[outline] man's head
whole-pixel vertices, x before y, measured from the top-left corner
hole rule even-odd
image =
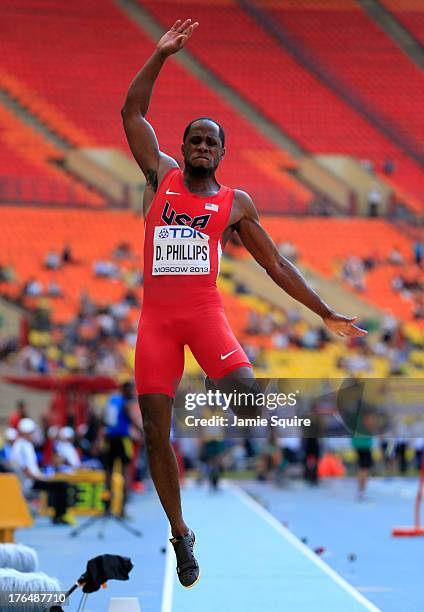
[[[34,433],[36,429],[36,423],[32,419],[28,418],[24,418],[19,421],[18,427],[19,436],[28,440],[31,440]]]
[[[221,160],[225,154],[225,134],[223,129],[214,119],[203,117],[192,121],[185,129],[181,149],[184,158],[185,166],[189,173],[195,176],[204,177],[214,174]]]
[[[26,404],[23,400],[18,400],[16,404],[16,407],[17,411],[21,417],[25,417],[27,415],[27,411]]]
[[[123,398],[129,400],[133,399],[134,395],[134,386],[132,382],[130,381],[125,381],[121,386],[121,391]]]
[[[58,436],[61,441],[68,442],[72,442],[74,438],[75,433],[73,429],[74,428],[68,427],[70,426],[65,426],[60,429],[58,433]]]

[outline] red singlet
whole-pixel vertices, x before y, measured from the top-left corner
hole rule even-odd
[[[144,261],[144,299],[137,340],[135,360],[135,379],[138,394],[162,393],[173,397],[182,376],[184,367],[184,345],[188,345],[199,364],[210,378],[220,378],[236,368],[251,365],[245,353],[231,330],[225,315],[221,298],[216,285],[222,248],[222,235],[227,226],[235,191],[222,185],[217,195],[205,197],[190,193],[184,185],[183,174],[179,168],[174,168],[166,174],[155,196],[145,222]]]

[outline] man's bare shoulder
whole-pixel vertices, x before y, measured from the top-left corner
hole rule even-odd
[[[239,189],[234,189],[234,199],[238,210],[241,214],[241,217],[246,218],[257,217],[257,211],[254,203],[252,198],[249,193]]]
[[[237,201],[237,202],[248,204],[253,204],[253,201],[251,197],[247,192],[240,189],[234,189],[234,197]]]

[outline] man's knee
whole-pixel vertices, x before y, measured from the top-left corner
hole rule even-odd
[[[159,394],[145,395],[139,397],[139,401],[143,422],[143,427],[147,449],[153,449],[159,445],[169,441],[170,428],[172,405],[172,399],[166,396]]]
[[[234,414],[240,417],[246,418],[260,416],[262,413],[263,401],[261,401],[264,392],[262,387],[259,382],[255,379],[252,371],[247,368],[240,368],[220,379],[213,380],[215,388],[235,400],[230,403],[230,407]]]

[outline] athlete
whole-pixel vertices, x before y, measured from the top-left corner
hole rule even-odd
[[[136,349],[135,376],[138,396],[143,419],[147,451],[152,478],[165,512],[170,522],[179,580],[184,587],[193,586],[199,577],[199,567],[193,552],[195,536],[182,517],[177,462],[169,439],[173,399],[184,369],[184,345],[188,345],[199,364],[214,384],[253,378],[252,367],[244,351],[230,329],[216,285],[221,252],[232,232],[237,232],[243,244],[279,287],[321,317],[328,328],[340,336],[361,336],[368,333],[355,325],[356,317],[349,318],[336,313],[311,289],[295,266],[279,254],[274,242],[261,226],[255,206],[250,196],[243,191],[220,185],[214,175],[226,152],[224,130],[215,120],[208,118],[194,119],[185,130],[181,149],[184,160],[184,170],[180,169],[176,161],[161,151],[154,131],[146,117],[154,84],[167,58],[183,48],[199,24],[188,19],[177,21],[159,41],[156,50],[131,83],[122,112],[124,127],[130,148],[146,179],[143,206],[145,223],[144,260],[144,298]]]

